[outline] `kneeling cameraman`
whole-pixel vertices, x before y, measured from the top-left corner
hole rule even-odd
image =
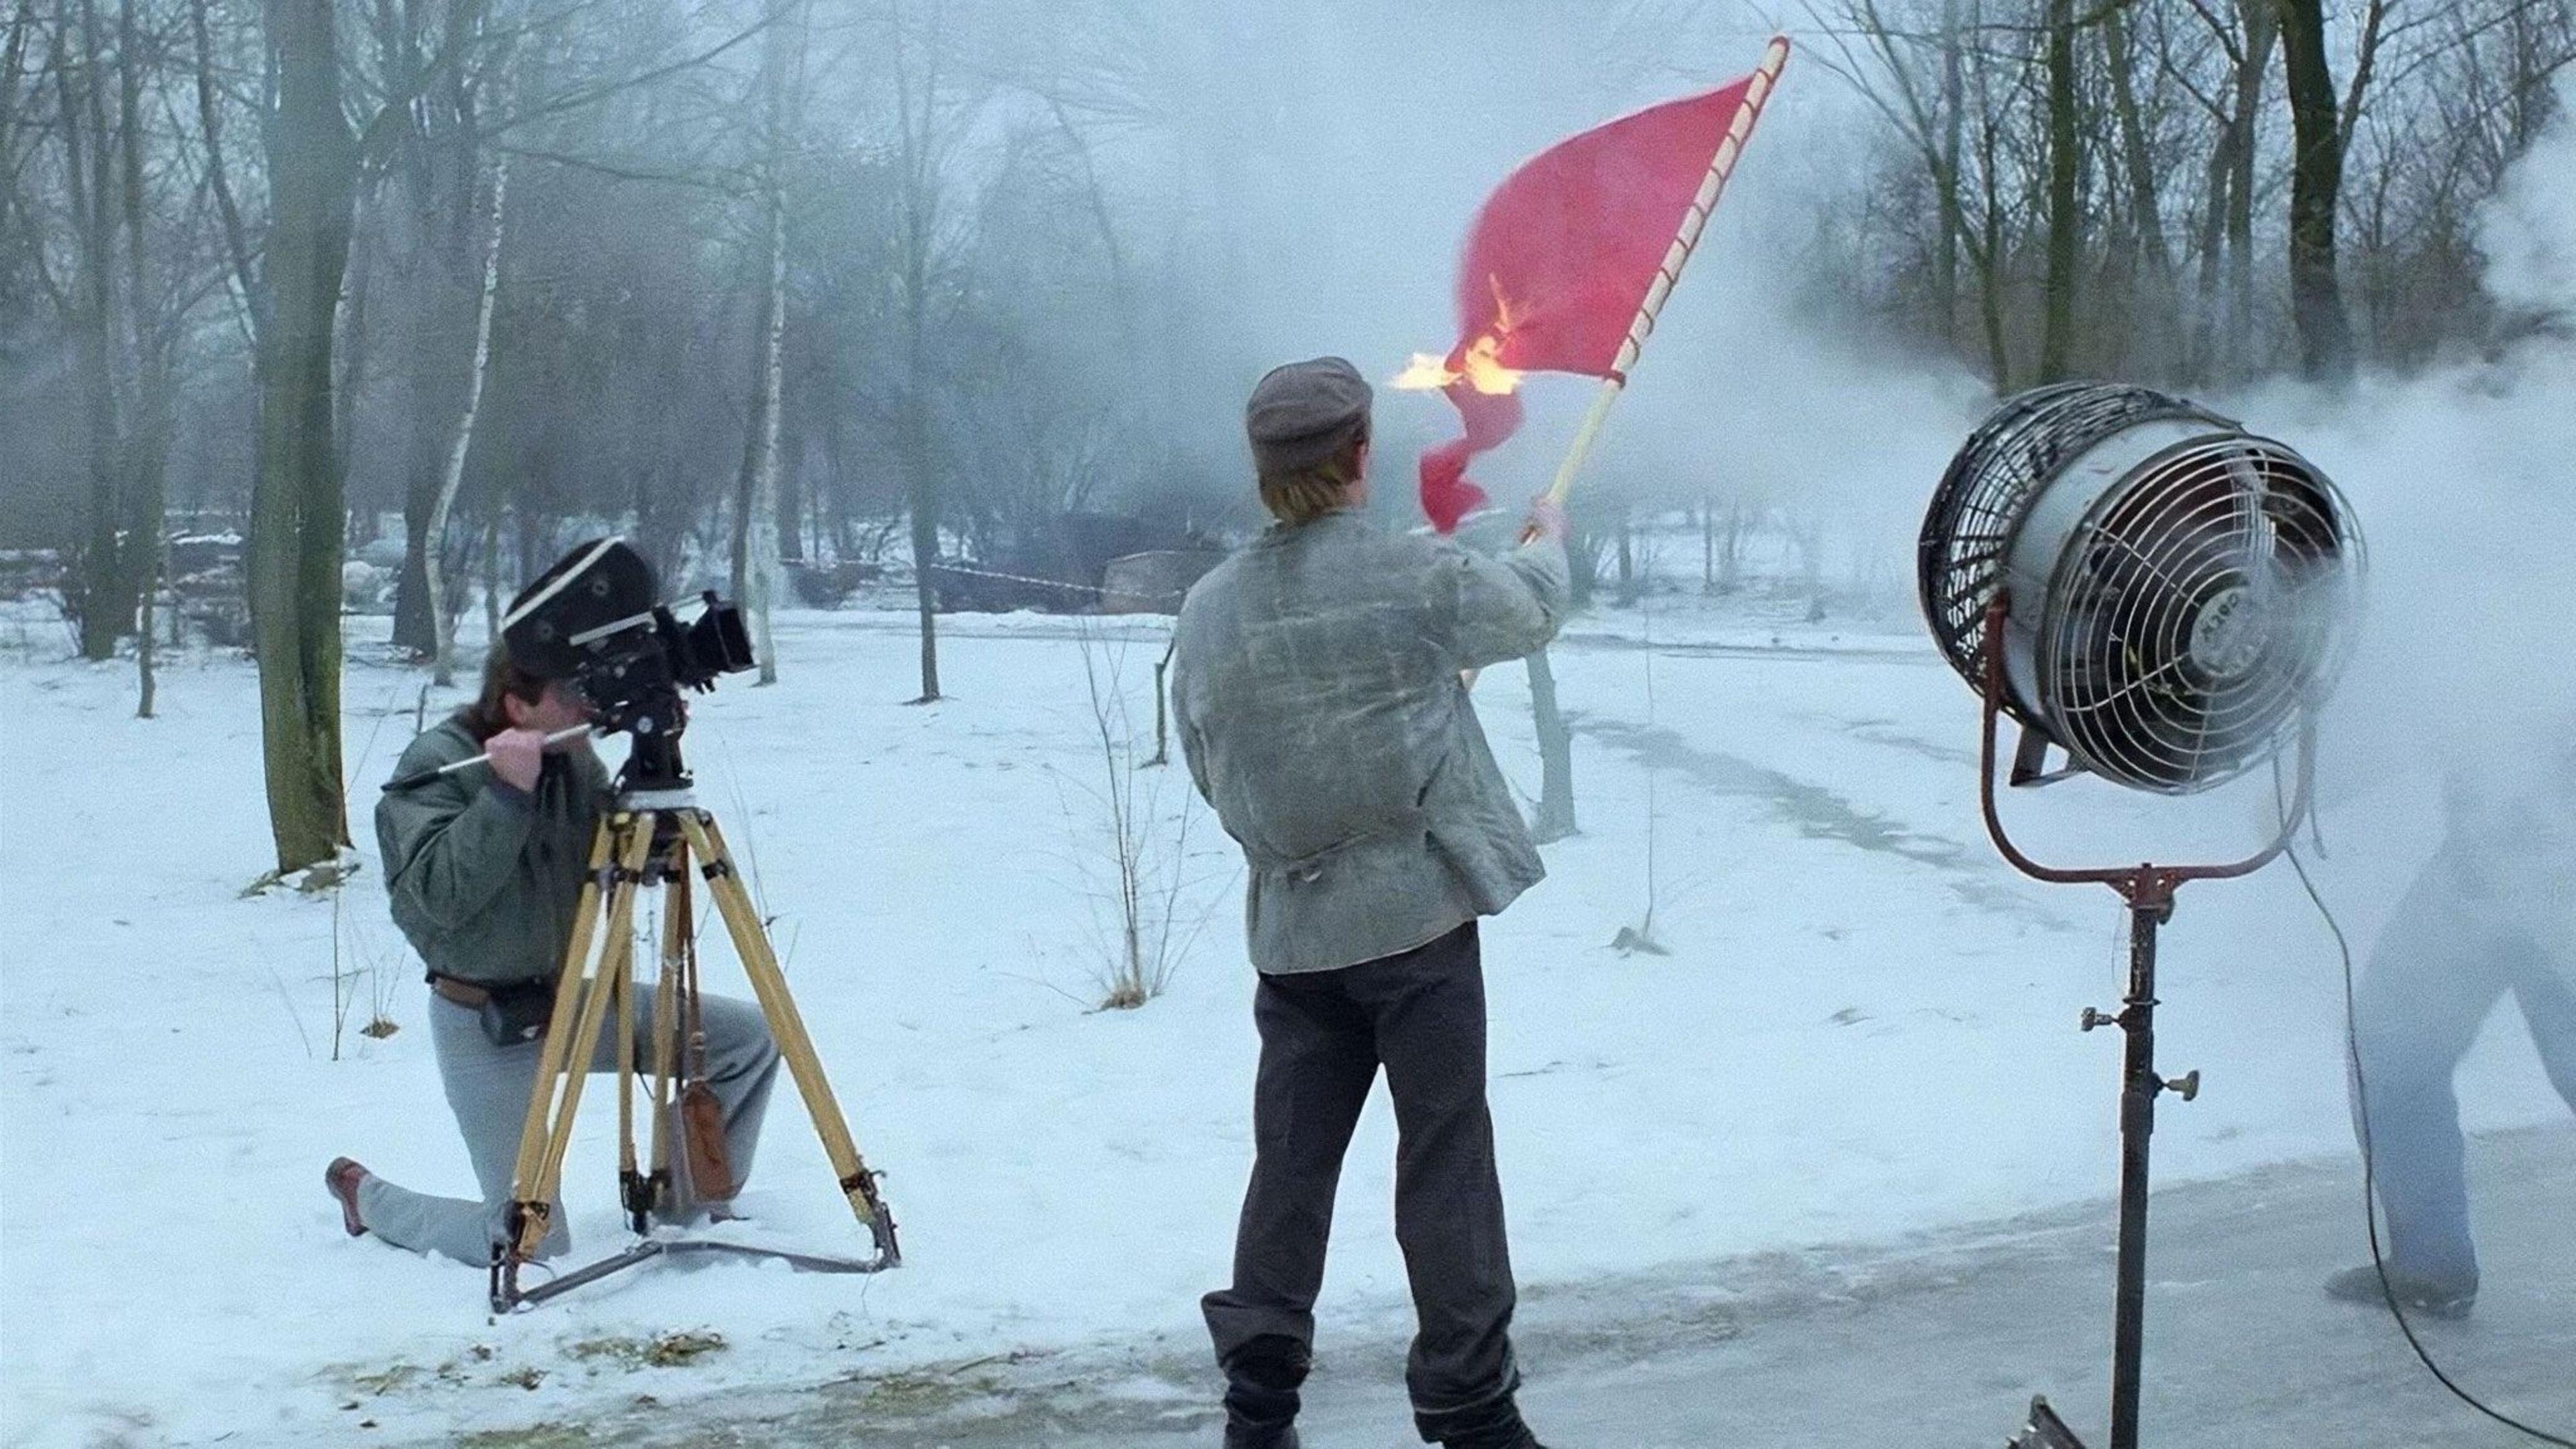
[[[494,641],[477,701],[415,739],[397,765],[397,779],[486,755],[489,766],[456,771],[382,796],[376,820],[393,919],[429,969],[431,1033],[446,1096],[468,1148],[481,1193],[475,1200],[428,1195],[387,1182],[345,1156],[330,1163],[325,1179],[351,1236],[371,1231],[390,1244],[488,1266],[505,1240],[517,1153],[544,1045],[542,1038],[583,888],[595,830],[613,798],[609,778],[583,735],[550,745],[546,737],[585,723],[585,707],[570,684],[531,672]],[[705,1080],[718,1099],[733,1182],[747,1178],[779,1056],[759,1009],[748,1002],[702,997]],[[676,1171],[660,1209],[666,1221],[724,1214],[722,1204],[692,1202],[687,1171]],[[651,1059],[652,993],[643,992],[629,1021],[640,1059]],[[617,1042],[605,1033],[591,1054],[590,1071],[614,1071]],[[570,1245],[559,1204],[541,1254],[557,1255]],[[681,1143],[672,1142],[668,1161],[686,1162]]]

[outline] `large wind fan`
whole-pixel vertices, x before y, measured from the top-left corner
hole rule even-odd
[[[2141,387],[2067,382],[2023,392],[1998,408],[1955,456],[1933,500],[1917,549],[1924,614],[1947,657],[1974,686],[1984,687],[1987,607],[2000,589],[2008,600],[2002,636],[2005,713],[2066,751],[2076,767],[2133,787],[2177,795],[2210,787],[2267,758],[2335,674],[2363,559],[2360,541],[2333,483],[2295,451],[2194,405]],[[2017,784],[2035,778],[2039,745],[2026,733]]]
[[[2125,1040],[2109,1449],[2137,1449],[2142,1364],[2149,1145],[2159,1095],[2197,1096],[2199,1072],[2165,1080],[2154,1064],[2156,935],[2184,881],[2247,876],[2281,853],[2308,808],[2313,712],[2335,679],[2359,593],[2363,546],[2332,482],[2293,450],[2185,401],[2135,386],[2068,382],[2009,398],[1972,435],[1941,479],[1917,545],[1925,617],[1946,657],[1984,698],[1980,799],[1990,837],[2013,867],[2041,881],[2110,885],[2131,915],[2127,988],[2119,1012],[2083,1011],[2081,1028],[2118,1027]],[[2065,749],[2074,768],[2125,786],[2176,796],[2207,789],[2273,757],[2286,738],[2300,737],[2296,796],[2284,804],[2272,844],[2233,863],[2067,869],[2039,864],[2011,841],[1995,797],[1997,729],[2007,713],[2023,726],[2011,783],[2038,783],[2050,744]],[[2083,1449],[2072,1430],[2039,1398],[2013,1449]]]

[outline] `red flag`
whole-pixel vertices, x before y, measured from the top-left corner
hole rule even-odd
[[[1443,362],[1421,357],[1398,385],[1440,387],[1460,411],[1466,435],[1425,454],[1419,463],[1424,514],[1444,534],[1486,497],[1464,474],[1468,459],[1511,437],[1522,417],[1514,390],[1523,372],[1552,371],[1609,377],[1635,317],[1754,78],[1750,76],[1720,89],[1652,107],[1564,140],[1523,164],[1487,199],[1467,237],[1456,288],[1461,340]]]

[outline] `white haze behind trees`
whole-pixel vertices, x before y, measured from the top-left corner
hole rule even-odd
[[[2576,126],[2568,118],[2576,108],[2576,82],[2562,78],[2557,85],[2560,110],[2557,122],[2516,165],[2483,215],[2480,246],[2490,261],[2487,280],[2490,292],[2503,303],[2555,321],[2561,329],[2576,325]]]
[[[783,494],[829,498],[860,527],[896,529],[905,505],[901,399],[922,393],[949,547],[986,547],[1068,505],[1256,525],[1237,420],[1250,381],[1278,360],[1336,351],[1378,379],[1455,341],[1451,296],[1459,240],[1483,196],[1523,157],[1614,114],[1742,75],[1777,28],[1801,47],[1586,479],[1585,505],[1659,513],[1710,498],[1806,512],[1846,558],[1896,558],[1939,460],[1980,409],[1981,344],[1933,339],[1886,313],[1909,276],[1923,213],[1905,145],[1844,75],[1835,12],[1665,0],[1565,4],[1315,0],[1261,7],[1216,0],[818,0],[779,11],[805,56],[784,147],[788,253]],[[492,11],[535,37],[482,99],[482,172],[499,146],[518,147],[486,415],[479,421],[449,555],[498,528],[515,568],[541,566],[575,518],[625,520],[650,540],[690,532],[701,560],[726,553],[765,255],[757,204],[765,33],[673,71],[765,14],[756,0],[687,9],[645,0],[604,8],[525,0]],[[360,537],[401,499],[416,456],[444,457],[468,354],[455,335],[472,308],[410,220],[438,208],[480,214],[476,185],[440,172],[406,183],[406,159],[368,188],[349,287],[372,335],[361,366],[356,307],[344,307],[343,361],[354,384],[346,491]],[[62,336],[31,271],[1,247],[0,341],[0,384],[32,405],[0,418],[0,445],[25,464],[0,512],[1,546],[76,518],[85,481]],[[226,300],[200,303],[186,356],[170,495],[179,505],[236,506],[247,487],[245,367]],[[917,376],[904,356],[902,120],[930,96],[930,338]],[[1501,504],[1515,507],[1551,470],[1588,383],[1535,379],[1530,429],[1477,471]],[[1456,426],[1437,397],[1383,394],[1378,413],[1383,508],[1407,522],[1413,458]],[[2150,93],[2170,237],[2188,254],[2202,138],[2170,88]],[[2266,296],[2280,288],[2287,120],[2268,72],[2254,268]],[[29,233],[68,278],[71,235],[36,164]],[[211,3],[218,58],[247,68],[259,52],[254,10]],[[2012,247],[2030,247],[2029,118],[2012,125]],[[365,16],[351,12],[341,42],[362,94],[387,62]],[[2386,77],[2362,119],[2411,118],[2430,82]],[[229,116],[245,204],[260,206],[254,115]],[[2027,43],[2026,16],[2000,0],[1981,11],[2001,47]],[[2175,5],[2177,62],[2206,63],[2214,43]],[[184,26],[186,6],[137,0],[143,23]],[[183,121],[195,101],[184,67],[165,79]],[[2343,76],[2355,37],[2341,15],[2330,38]],[[2027,255],[2008,305],[2028,312]],[[184,182],[192,139],[167,137]],[[2352,195],[2376,180],[2356,148]]]

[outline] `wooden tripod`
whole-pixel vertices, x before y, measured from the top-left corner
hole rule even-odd
[[[763,927],[711,813],[697,807],[683,790],[624,794],[596,831],[588,871],[559,980],[513,1175],[506,1241],[497,1250],[490,1274],[490,1300],[496,1313],[536,1303],[651,1258],[686,1251],[727,1252],[778,1258],[814,1271],[875,1272],[900,1264],[895,1225],[852,1139]],[[873,1235],[873,1257],[849,1258],[787,1252],[734,1243],[646,1237],[621,1253],[522,1291],[518,1269],[533,1260],[551,1230],[564,1162],[596,1045],[613,1020],[616,1033],[621,1197],[634,1233],[648,1234],[651,1210],[672,1192],[673,1089],[687,998],[696,993],[690,869],[693,858],[718,906],[759,1005],[853,1212]],[[634,1127],[635,1051],[633,925],[640,891],[667,887],[653,1017],[652,1152],[650,1172],[639,1167]]]

